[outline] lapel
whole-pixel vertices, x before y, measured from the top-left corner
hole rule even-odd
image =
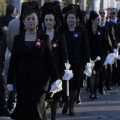
[[[51,42],[52,47],[56,47],[59,46],[59,42],[58,35],[56,30],[54,30],[54,36],[52,41]]]
[[[24,32],[20,34],[19,44],[20,48],[20,49],[24,54],[25,52],[24,53],[25,49],[25,32]]]

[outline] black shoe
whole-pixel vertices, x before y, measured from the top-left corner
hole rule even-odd
[[[80,100],[76,100],[76,104],[81,104],[81,101]]]
[[[107,90],[112,90],[112,87],[108,86],[107,87],[106,86]]]
[[[94,95],[90,95],[89,97],[90,99],[94,100]]]
[[[95,94],[94,99],[100,99],[100,97],[96,95]]]
[[[59,101],[59,106],[62,107],[63,107],[63,105],[62,101]]]
[[[50,102],[48,102],[46,108],[47,109],[49,109],[51,106]]]
[[[87,86],[86,91],[90,91],[90,90]]]
[[[66,114],[68,110],[69,105],[68,104],[64,104],[63,111],[62,109],[62,114]]]
[[[10,117],[11,114],[10,113],[7,109],[7,108],[2,109],[4,110],[0,110],[0,116],[5,116]]]
[[[69,116],[75,116],[74,110],[72,109],[70,110],[69,108]]]
[[[105,90],[103,89],[99,89],[99,93],[105,95]]]

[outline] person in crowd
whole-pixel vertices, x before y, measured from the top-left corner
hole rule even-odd
[[[44,19],[45,28],[46,28],[45,32],[48,36],[49,34],[50,41],[51,41],[53,56],[55,57],[55,61],[57,68],[59,76],[60,80],[64,72],[65,68],[65,63],[66,63],[68,58],[67,55],[67,50],[66,41],[64,36],[61,32],[57,31],[54,27],[56,22],[56,17],[54,13],[50,12],[48,13],[46,13]],[[52,100],[53,99],[51,103],[51,120],[56,120],[56,116],[57,104],[59,100],[60,102],[61,92],[57,93],[53,96]]]
[[[4,70],[4,80],[7,81],[7,76],[8,72],[9,62],[12,50],[14,38],[18,33],[19,35],[20,29],[19,31],[20,27],[20,20],[21,19],[17,18],[12,20],[9,22],[7,33],[6,39],[7,47],[5,55]],[[31,6],[31,8],[37,10],[35,9],[40,7],[38,7],[38,3],[34,1],[35,2],[23,2],[21,8],[22,12],[20,17],[22,16],[25,11],[26,10],[30,8]],[[12,104],[16,102],[16,93],[15,84],[13,84],[13,90],[12,94],[10,94],[8,101],[8,108],[11,109],[15,106]],[[11,99],[12,96],[12,101]],[[39,12],[38,10],[37,12]]]
[[[5,84],[3,78],[3,73],[2,75],[3,71],[3,65],[4,57],[5,47],[4,49],[5,45],[4,47],[5,43],[4,36],[4,32],[0,23],[0,116],[10,116],[10,113],[7,109],[6,95],[4,94],[6,94],[5,89]]]
[[[19,34],[20,21],[19,18],[18,18],[11,20],[9,23],[8,27],[6,40],[8,49],[11,53],[13,45],[14,37],[18,34]]]
[[[11,20],[14,19],[14,13],[16,9],[14,6],[10,5],[7,6],[7,8],[6,8],[6,15],[5,16],[0,17],[0,23],[3,30],[4,34],[3,36],[4,36],[4,42],[5,44],[4,44],[4,47],[6,49],[7,45],[6,45],[6,33],[7,33],[8,25]],[[4,51],[5,52],[5,51]],[[5,53],[4,54],[5,54]]]
[[[55,2],[47,2],[42,6],[42,10],[40,11],[42,11],[41,18],[42,24],[42,28],[43,30],[45,26],[44,25],[44,14],[45,14],[50,11],[51,11],[52,13],[53,11],[56,16],[56,20],[57,18],[56,23],[54,27],[57,29],[55,30],[59,30],[63,31],[62,27],[61,26],[63,23],[64,25],[64,20],[62,14],[62,12],[60,8],[59,2],[53,1]]]
[[[120,36],[119,32],[120,28],[120,19],[117,18],[117,14],[118,12],[116,8],[111,8],[110,12],[111,14],[110,18],[111,16],[110,22],[114,29],[115,41],[116,39],[115,43],[116,41],[116,46],[114,47],[115,49],[117,45],[120,41]],[[120,62],[118,59],[115,63],[114,65],[113,63],[113,71],[112,80],[112,84],[115,85],[117,84],[120,85],[120,77],[119,73],[120,67]]]
[[[90,94],[89,98],[93,99],[91,100],[95,99],[99,99],[99,97],[97,95],[97,91],[99,80],[99,74],[100,70],[102,67],[104,61],[107,54],[105,37],[105,32],[103,28],[99,26],[100,22],[100,17],[96,12],[92,12],[92,14],[90,14],[90,15],[87,26],[88,37],[90,49],[90,54],[91,60],[95,60],[97,57],[98,55],[101,59],[101,60],[96,62],[94,67],[93,70],[92,75],[89,80],[90,86]]]
[[[7,28],[9,23],[9,22],[16,17],[14,16],[15,14],[16,8],[12,5],[8,5],[6,9],[6,15],[1,17],[0,18],[0,22],[2,27],[6,26]]]
[[[107,9],[107,15],[106,19],[109,23],[110,19],[110,12],[111,8],[107,8],[106,11]]]
[[[7,35],[8,25],[10,21],[13,20],[15,17],[14,17],[14,14],[16,10],[16,8],[13,6],[12,5],[8,5],[6,9],[6,15],[5,16],[0,17],[1,28],[2,27],[4,34],[3,36],[4,38],[3,40],[4,40],[4,42],[5,44],[4,44],[4,49],[5,49],[3,55],[5,55],[5,51],[7,47],[7,45],[6,45],[6,35]],[[5,56],[4,56],[5,57]]]
[[[36,11],[29,9],[23,14],[23,22],[26,28],[26,31],[24,31],[15,37],[12,51],[10,61],[8,73],[8,78],[7,80],[8,84],[7,86],[9,90],[12,90],[12,85],[15,79],[15,81],[17,94],[17,103],[15,108],[11,116],[12,119],[19,120],[44,120],[45,118],[45,98],[46,92],[48,88],[49,82],[49,74],[52,81],[54,81],[58,79],[58,75],[56,67],[54,58],[52,52],[51,46],[48,35],[42,33],[37,30],[38,22],[38,15]]]
[[[119,9],[117,16],[118,19],[120,19],[120,11]]]
[[[103,28],[104,30],[105,28],[105,38],[107,45],[107,54],[112,53],[113,51],[113,49],[115,45],[114,33],[113,28],[109,22],[108,22],[106,18],[107,18],[107,10],[105,9],[101,9],[100,8],[99,13],[101,17],[101,25]],[[106,86],[107,90],[111,90],[112,89],[111,85],[112,75],[112,65],[106,65],[108,66],[103,66],[103,67],[100,72],[100,76],[99,87],[99,91],[101,94],[105,94],[104,85]]]
[[[74,116],[75,115],[74,110],[74,104],[76,100],[77,94],[79,87],[83,85],[83,80],[79,78],[81,78],[81,73],[83,73],[83,70],[86,63],[89,62],[89,47],[86,33],[84,29],[83,28],[76,25],[77,23],[78,16],[76,12],[72,11],[69,11],[66,16],[66,23],[67,25],[64,32],[65,33],[65,37],[67,45],[68,55],[68,59],[71,65],[71,68],[70,68],[73,72],[74,76],[73,77],[70,81],[70,87],[69,85],[70,93],[69,99],[70,100],[66,99],[62,112],[63,114],[67,113],[68,107],[69,109],[69,114],[70,116]]]
[[[19,35],[19,28],[20,22],[19,18],[17,18],[12,20],[9,22],[7,33],[6,40],[6,42],[7,46],[5,54],[4,68],[3,70],[4,76],[4,80],[6,84],[7,82],[7,78],[9,63],[11,54],[13,45],[14,38],[18,33]],[[9,93],[8,102],[8,107],[10,111],[13,107],[14,107],[13,102],[15,102],[15,98],[16,94],[15,89],[15,85],[13,85],[14,87],[13,92],[11,92],[11,96]],[[11,99],[12,97],[12,101]]]

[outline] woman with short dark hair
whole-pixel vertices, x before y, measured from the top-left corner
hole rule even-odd
[[[72,70],[74,75],[72,79],[70,81],[70,94],[69,98],[71,98],[67,101],[66,99],[64,107],[62,111],[63,114],[67,113],[68,107],[69,109],[69,114],[70,116],[74,116],[74,105],[77,95],[77,93],[82,86],[83,84],[83,79],[82,81],[81,76],[83,72],[83,70],[87,62],[89,62],[89,49],[87,37],[85,30],[82,27],[78,26],[77,27],[77,22],[78,16],[76,12],[74,11],[69,11],[66,16],[66,23],[67,27],[66,27],[64,32],[67,45],[68,55],[68,59],[71,65],[70,69]]]
[[[8,81],[7,79],[9,89],[12,88],[13,80],[15,80],[17,95],[17,104],[11,116],[12,119],[19,120],[44,120],[45,118],[45,98],[49,83],[49,74],[50,76],[52,81],[54,81],[58,79],[58,75],[56,67],[54,58],[52,54],[52,52],[51,45],[49,40],[48,35],[42,33],[37,30],[38,23],[38,19],[36,11],[30,9],[25,12],[23,16],[23,22],[26,28],[27,29],[15,37],[12,51],[10,61],[8,73]]]

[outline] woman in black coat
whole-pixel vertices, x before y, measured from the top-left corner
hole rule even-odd
[[[77,95],[77,91],[79,90],[80,84],[82,85],[83,80],[81,78],[81,73],[83,73],[83,70],[86,63],[89,62],[89,49],[88,42],[85,30],[81,27],[77,27],[77,21],[78,17],[75,11],[69,11],[66,16],[66,21],[67,27],[66,27],[64,32],[67,45],[68,55],[68,59],[71,65],[71,68],[70,68],[73,72],[74,76],[73,77],[70,81],[70,100],[66,102],[62,111],[63,115],[64,114],[68,111],[67,110],[69,106],[69,115],[72,116],[74,115],[74,105]]]
[[[105,57],[107,54],[106,41],[105,37],[105,33],[104,28],[103,29],[100,25],[99,27],[100,22],[100,18],[98,14],[97,13],[93,11],[93,13],[91,14],[89,18],[87,27],[88,37],[90,49],[90,52],[91,60],[95,60],[97,56],[100,56],[101,60],[96,62],[94,67],[93,70],[92,75],[89,80],[90,86],[90,91],[91,93],[90,98],[93,99],[98,99],[99,97],[97,95],[97,91],[99,80],[99,72],[102,67],[103,63],[105,59]]]
[[[11,116],[11,118],[15,119],[16,120],[44,120],[45,118],[45,98],[46,92],[48,88],[49,78],[49,74],[51,78],[53,82],[54,81],[58,79],[58,76],[54,58],[53,58],[51,46],[50,42],[48,38],[48,35],[42,33],[37,30],[38,20],[37,13],[33,10],[28,10],[24,13],[23,17],[23,21],[26,28],[26,31],[16,36],[13,45],[13,47],[10,61],[8,73],[8,82],[9,86],[13,84],[14,76],[15,78],[16,87],[17,93],[17,103],[16,107]]]
[[[57,68],[59,76],[59,78],[61,78],[63,74],[65,67],[65,63],[66,63],[68,58],[67,54],[67,50],[66,41],[64,36],[65,35],[60,32],[54,29],[54,28],[56,21],[56,15],[55,17],[54,13],[50,12],[48,13],[46,13],[44,19],[45,29],[46,27],[45,33],[48,34],[51,41],[53,55],[55,59],[55,61]],[[56,116],[57,104],[60,99],[61,95],[61,92],[59,92],[55,94],[52,99],[54,100],[51,103],[51,120],[55,120],[56,118]]]

